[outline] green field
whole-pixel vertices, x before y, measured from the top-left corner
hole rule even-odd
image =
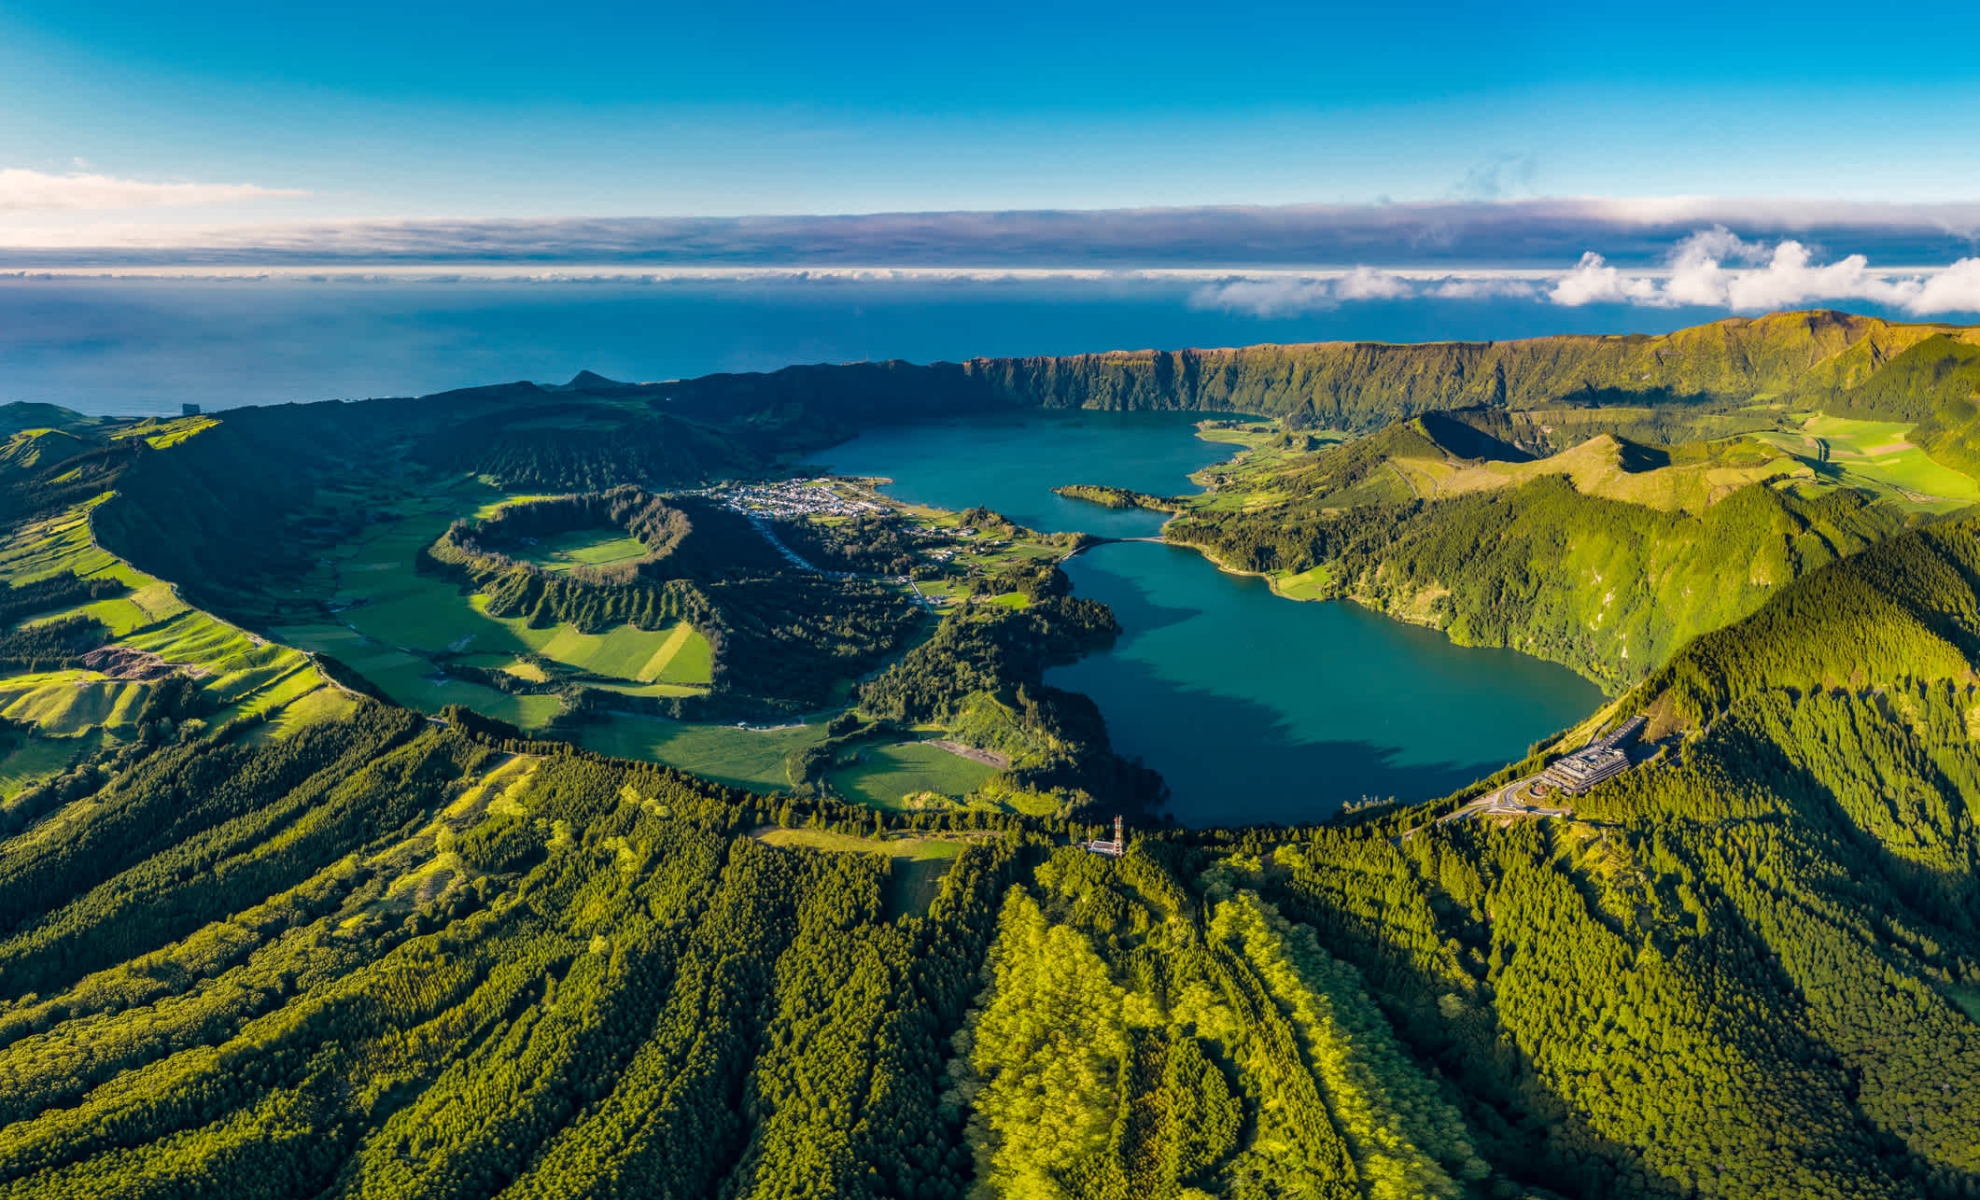
[[[566,624],[535,630],[521,620],[490,617],[484,610],[485,599],[446,580],[418,573],[414,568],[418,553],[445,529],[450,517],[440,511],[409,518],[356,545],[338,564],[337,602],[346,605],[340,617],[363,636],[385,646],[419,653],[470,652],[502,655],[533,654],[590,673],[639,683],[706,686],[712,673],[712,650],[705,637],[684,623],[649,632],[626,624],[599,634],[585,634]],[[344,656],[327,645],[315,647]]]
[[[30,736],[9,731],[0,740],[5,753],[0,753],[0,799],[10,799],[26,786],[59,773],[85,749],[91,745],[90,740],[70,738],[59,740]]]
[[[98,601],[38,617],[26,624],[36,624],[83,616],[97,620],[109,629],[113,637],[121,637],[189,611],[190,607],[178,598],[174,589],[169,584],[151,583],[124,596]]]
[[[1301,573],[1275,577],[1271,583],[1276,593],[1287,598],[1297,600],[1316,600],[1323,597],[1327,588],[1331,586],[1331,572],[1323,564]]]
[[[626,625],[588,635],[567,624],[533,629],[520,619],[492,617],[485,612],[485,598],[442,578],[419,573],[414,566],[421,551],[446,529],[460,498],[443,496],[428,500],[428,510],[400,520],[343,549],[322,579],[344,624],[293,626],[272,631],[287,643],[336,657],[400,703],[432,713],[455,702],[526,729],[542,729],[564,710],[557,696],[517,696],[465,679],[447,677],[426,655],[463,654],[476,666],[543,683],[547,675],[524,655],[625,683],[602,686],[629,696],[674,697],[700,694],[712,679],[712,649],[705,637],[683,621],[656,631]],[[593,553],[605,545],[587,533]],[[484,514],[498,507],[501,501],[480,505]]]
[[[1816,415],[1803,422],[1799,431],[1754,435],[1788,452],[1823,464],[1839,483],[1865,488],[1901,503],[1929,510],[1949,510],[1980,501],[1980,482],[1935,461],[1906,439],[1913,426],[1907,423],[1871,421]]]
[[[605,755],[664,763],[728,785],[763,793],[790,789],[784,758],[791,750],[823,742],[827,736],[824,723],[758,731],[732,725],[677,722],[660,718],[619,716],[602,725],[584,726],[577,739],[583,747]]]
[[[928,792],[958,798],[968,795],[997,773],[996,769],[924,743],[906,743],[869,750],[865,761],[838,770],[829,778],[833,788],[848,798],[877,807],[899,808],[905,796]]]
[[[576,566],[603,567],[638,561],[646,556],[646,549],[638,539],[618,530],[580,530],[561,535],[524,550],[520,557],[551,572],[566,572]]]
[[[520,620],[488,617],[484,612],[485,598],[477,594],[464,599],[478,618],[501,629],[532,653],[591,673],[644,683],[704,685],[711,681],[712,651],[705,637],[683,621],[661,630],[650,631],[624,624],[601,634],[586,634],[567,624],[536,630]],[[482,635],[477,634],[469,645],[482,650]],[[353,623],[362,626],[353,613]]]
[[[600,690],[633,697],[676,698],[703,694],[704,689],[698,686],[662,683],[630,684],[609,683],[591,685]]]
[[[357,704],[356,700],[334,687],[319,687],[284,705],[264,724],[253,732],[258,738],[279,740],[300,729],[319,722],[344,719]]]
[[[310,651],[327,654],[362,675],[398,703],[433,713],[450,703],[465,704],[488,715],[528,729],[542,728],[562,711],[562,702],[555,696],[529,697],[515,696],[475,683],[453,678],[435,679],[436,668],[426,659],[371,640],[356,631],[343,626],[315,625],[278,628],[272,632],[285,643]]]
[[[0,719],[34,727],[50,737],[73,737],[95,728],[123,725],[133,721],[148,688],[145,684],[109,680],[94,672],[69,670],[16,675],[0,681]]]
[[[0,552],[0,578],[10,585],[70,570],[83,577],[119,579],[132,589],[128,594],[40,616],[40,621],[80,614],[102,622],[118,645],[155,654],[168,663],[189,668],[218,709],[212,720],[222,723],[244,716],[275,714],[326,686],[304,653],[263,640],[187,605],[170,585],[137,571],[94,544],[88,526],[88,504],[59,517],[25,526]],[[95,672],[71,671],[40,675],[23,675],[0,681],[0,714],[62,738],[131,722],[151,685],[111,680]]]
[[[118,578],[137,589],[157,583],[94,544],[90,534],[87,513],[97,502],[93,501],[61,516],[23,526],[0,552],[0,577],[15,585],[70,571],[86,578]]]
[[[541,729],[562,712],[562,701],[554,695],[517,696],[465,680],[437,674],[430,662],[394,650],[382,655],[350,664],[398,703],[427,712],[436,712],[450,704],[461,704],[493,718],[527,729]]]

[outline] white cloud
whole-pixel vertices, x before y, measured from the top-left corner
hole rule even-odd
[[[1428,290],[1426,294],[1439,299],[1533,298],[1539,293],[1536,284],[1528,280],[1502,277],[1482,276],[1446,279]]]
[[[1707,229],[1698,231],[1679,241],[1671,252],[1672,272],[1663,290],[1663,299],[1674,305],[1726,306],[1732,277],[1720,265],[1727,260],[1753,262],[1764,261],[1768,256],[1764,243],[1744,241],[1722,224]]]
[[[1850,254],[1832,263],[1817,265],[1809,248],[1794,238],[1772,244],[1742,240],[1721,225],[1688,236],[1673,247],[1669,269],[1660,273],[1626,274],[1593,252],[1585,253],[1577,266],[1559,278],[1547,295],[1554,304],[1572,307],[1595,303],[1617,303],[1656,307],[1693,306],[1752,312],[1786,309],[1819,303],[1864,301],[1920,315],[1949,312],[1980,312],[1980,259],[1964,258],[1947,268],[1929,273],[1873,270],[1864,254]],[[1757,265],[1729,268],[1728,261]]]
[[[1862,299],[1885,304],[1903,305],[1917,292],[1917,280],[1894,280],[1871,273],[1866,257],[1857,253],[1825,266],[1812,266],[1810,252],[1799,242],[1790,240],[1779,243],[1765,268],[1734,273],[1726,284],[1726,305],[1736,310],[1749,311],[1797,306],[1814,301]]]
[[[1414,294],[1414,290],[1408,282],[1398,276],[1367,267],[1356,267],[1335,282],[1334,296],[1340,300],[1388,300],[1408,298]]]
[[[306,195],[297,190],[267,188],[251,184],[162,183],[122,179],[98,173],[79,171],[66,174],[52,174],[25,168],[0,168],[0,212],[20,212],[73,210],[105,210],[191,206]]]
[[[1199,288],[1191,296],[1191,306],[1247,312],[1260,317],[1285,316],[1337,307],[1330,283],[1326,280],[1283,278],[1238,279]]]
[[[1603,257],[1591,251],[1584,253],[1578,264],[1558,280],[1548,294],[1553,303],[1571,308],[1594,303],[1628,303],[1662,306],[1670,304],[1662,296],[1655,281],[1645,278],[1624,276],[1617,268],[1607,265]]]
[[[1950,312],[1980,312],[1980,258],[1964,258],[1923,280],[1917,291],[1904,306],[1912,312],[1923,315]]]
[[[1410,281],[1394,274],[1367,267],[1358,267],[1335,277],[1274,276],[1231,279],[1199,288],[1191,295],[1191,306],[1246,312],[1259,317],[1289,316],[1304,312],[1332,310],[1344,302],[1407,299],[1418,294]]]

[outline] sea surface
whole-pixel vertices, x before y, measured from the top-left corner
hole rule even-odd
[[[1191,826],[1318,820],[1363,798],[1414,801],[1443,795],[1522,756],[1531,742],[1580,721],[1602,702],[1599,688],[1566,668],[1508,650],[1461,648],[1434,631],[1397,622],[1346,602],[1295,602],[1274,595],[1262,579],[1225,573],[1192,549],[1121,541],[1095,547],[1065,564],[1077,593],[1112,606],[1125,631],[1113,648],[1047,672],[1048,683],[1090,695],[1100,706],[1116,748],[1160,771],[1173,791],[1169,812]],[[1051,495],[1055,483],[1088,482],[1170,494],[1195,490],[1187,474],[1230,455],[1231,447],[1195,438],[1192,419],[1156,414],[1077,413],[951,420],[875,429],[813,458],[842,473],[888,475],[890,495],[954,509],[982,503],[1034,528],[1137,538],[1158,533],[1163,514],[1112,510]]]
[[[411,395],[518,380],[559,383],[586,369],[623,381],[665,380],[721,371],[762,371],[797,363],[864,360],[957,361],[973,357],[1348,339],[1399,341],[1504,338],[1571,332],[1659,332],[1725,315],[1716,311],[1595,306],[1563,308],[1529,299],[1364,301],[1308,311],[1225,307],[1207,282],[1171,278],[950,279],[807,277],[574,281],[79,278],[0,275],[0,399],[57,403],[99,415],[175,414],[183,402],[221,409],[250,404]]]

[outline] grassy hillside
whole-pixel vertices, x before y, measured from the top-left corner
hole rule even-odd
[[[1902,530],[1980,503],[1980,481],[1935,463],[1904,438],[1908,424],[1780,413],[1772,430],[1707,441],[1644,445],[1606,431],[1541,458],[1490,432],[1515,433],[1518,425],[1470,410],[1399,421],[1372,435],[1306,454],[1267,444],[1219,471],[1219,485],[1164,529],[1167,539],[1198,547],[1230,568],[1271,576],[1281,593],[1299,599],[1350,598],[1399,618],[1435,626],[1462,644],[1510,647],[1567,664],[1615,693],[1642,679],[1687,641],[1751,613],[1782,585]]]
[[[1119,861],[1065,846],[1074,830],[1025,817],[881,812],[731,791],[665,771],[430,725],[375,705],[277,744],[211,739],[126,761],[0,849],[0,1195],[785,1196],[1891,1197],[1967,1194],[1980,1183],[1980,1028],[1961,1006],[1980,985],[1975,658],[1980,642],[1972,524],[1904,535],[1789,586],[1756,614],[1689,648],[1630,701],[1689,722],[1660,758],[1582,797],[1570,818],[1429,823],[1447,804],[1301,830],[1137,834]]]

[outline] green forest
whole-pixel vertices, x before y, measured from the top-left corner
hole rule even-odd
[[[1730,321],[1666,336],[1416,347],[1326,346],[937,365],[866,364],[632,386],[592,377],[399,401],[286,406],[159,422],[22,412],[0,464],[0,673],[9,690],[0,787],[0,1197],[611,1197],[1619,1200],[1737,1197],[1980,1198],[1980,515],[1918,490],[1915,459],[1880,492],[1860,425],[1899,421],[1933,469],[1966,470],[1969,331],[1819,313]],[[1164,529],[1229,566],[1570,665],[1604,685],[1604,709],[1467,790],[1284,826],[1187,829],[1161,817],[1161,777],[1117,752],[1093,700],[1046,684],[1046,671],[1121,637],[1123,616],[1075,592],[1055,561],[1086,541],[1045,542],[984,509],[918,527],[881,512],[754,519],[706,491],[882,419],[1016,405],[1236,408],[1284,419]],[[418,517],[405,574],[523,628],[694,630],[712,646],[712,695],[819,722],[790,752],[791,787],[752,791],[574,745],[567,724],[525,728],[460,703],[424,712],[394,703],[334,653],[282,643],[281,629],[341,629],[340,548]],[[837,760],[916,729],[985,756],[989,802],[869,807],[822,786]],[[1542,812],[1492,814],[1476,804],[1635,715],[1647,720],[1630,769]],[[473,665],[464,649],[434,663],[523,693],[588,678]],[[596,534],[633,547],[603,563],[545,563],[557,539]],[[1756,440],[1786,414],[1823,446],[1801,453]],[[1104,504],[1154,500],[1068,480],[1069,493]],[[953,587],[952,604],[922,608],[912,578]]]

